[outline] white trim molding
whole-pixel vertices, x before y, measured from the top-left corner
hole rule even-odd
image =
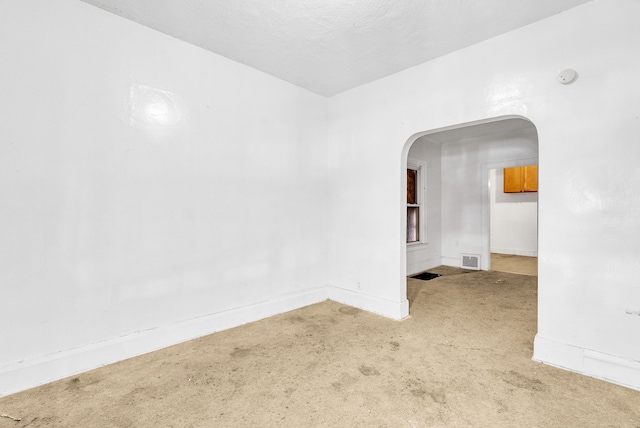
[[[607,381],[626,387],[640,391],[640,361],[632,360],[551,340],[537,335],[535,339],[533,360],[564,369]]]
[[[407,299],[400,302],[392,301],[373,296],[368,295],[337,287],[329,286],[328,288],[329,300],[344,304],[378,314],[396,320],[401,320],[409,316],[409,304]]]
[[[0,367],[0,397],[15,393],[68,377],[126,359],[141,355],[197,338],[321,302],[329,299],[341,303],[375,313],[396,320],[401,320],[408,317],[408,300],[396,302],[331,286],[324,286],[300,291],[281,296],[272,300],[158,327],[150,330],[140,331],[104,341],[58,352],[29,360],[21,361]]]
[[[141,355],[213,333],[228,329],[327,300],[327,287],[318,287],[281,296],[272,300],[158,327],[153,329],[136,332],[120,337],[46,355],[30,360],[21,361],[0,367],[0,397],[18,392],[126,359]]]

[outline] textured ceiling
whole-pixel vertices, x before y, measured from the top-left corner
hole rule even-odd
[[[123,17],[262,71],[327,97],[534,22],[591,0],[90,0],[81,0]]]

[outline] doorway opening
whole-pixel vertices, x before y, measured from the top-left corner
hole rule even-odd
[[[404,255],[405,277],[421,273],[440,266],[480,270],[491,270],[492,241],[500,243],[497,237],[491,238],[491,214],[490,171],[502,171],[503,168],[538,164],[538,137],[536,128],[528,119],[516,116],[508,116],[433,130],[414,135],[406,144],[403,154],[403,177],[407,176],[404,170],[417,169],[422,178],[417,180],[420,217],[416,215],[415,204],[408,204],[404,199],[403,206],[406,216],[403,226],[407,230]],[[415,225],[416,219],[420,219],[418,240],[414,234],[410,240],[408,226]],[[536,218],[535,251],[537,257],[537,192],[533,218]],[[407,189],[407,182],[403,179],[403,199]]]
[[[537,276],[537,205],[538,201],[537,184],[537,177],[531,177],[532,185],[528,187],[524,186],[524,176],[523,172],[532,171],[531,175],[535,175],[536,170],[535,166],[521,166],[506,168],[497,168],[489,170],[489,178],[490,256],[490,269],[496,271],[519,274]],[[514,185],[513,181],[520,181],[520,186]]]

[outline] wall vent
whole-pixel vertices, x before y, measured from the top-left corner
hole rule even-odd
[[[476,269],[479,270],[480,268],[480,255],[474,254],[462,254],[462,268],[472,269]]]

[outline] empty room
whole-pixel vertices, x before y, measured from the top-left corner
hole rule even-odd
[[[640,155],[640,3],[636,0],[329,1],[97,0],[0,0],[0,297],[0,427],[63,427],[358,426],[362,427],[589,426],[640,427],[640,208],[638,162]],[[537,167],[536,190],[503,192],[506,168]],[[528,274],[495,268],[496,252],[536,258],[537,268]],[[422,271],[435,274],[429,281],[411,278]]]

